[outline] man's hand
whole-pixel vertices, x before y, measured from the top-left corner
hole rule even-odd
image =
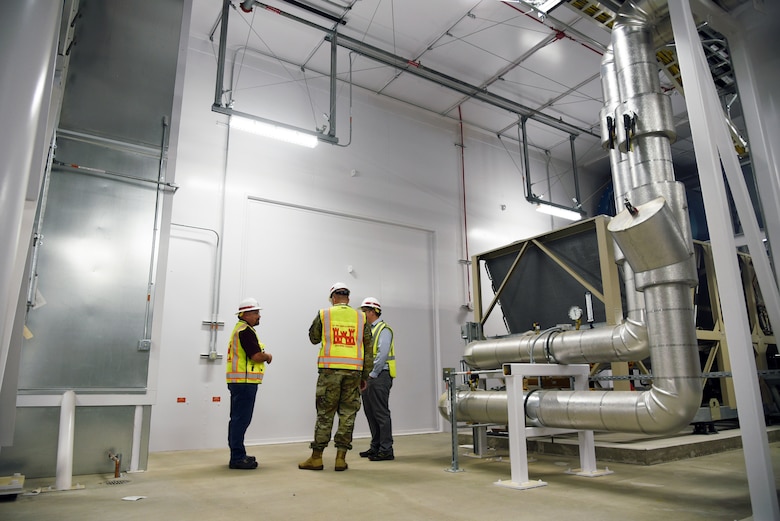
[[[270,353],[264,352],[264,354],[266,358],[265,363],[266,363],[270,364],[272,361],[272,355]]]
[[[365,391],[367,387],[367,381],[362,379],[361,378],[359,385],[359,390],[361,393]]]

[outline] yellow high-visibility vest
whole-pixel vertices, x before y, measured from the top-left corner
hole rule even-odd
[[[396,377],[396,365],[394,351],[394,337],[392,329],[383,321],[381,321],[376,323],[376,325],[372,325],[373,345],[373,352],[378,355],[379,335],[385,329],[389,330],[392,336],[390,348],[386,361],[388,365],[389,373],[392,378]]]
[[[320,310],[320,317],[323,329],[322,342],[318,359],[318,368],[357,370],[362,370],[364,353],[363,337],[365,324],[365,314],[361,311],[356,310],[345,304],[340,304],[327,309]]]
[[[263,379],[265,366],[264,362],[259,363],[247,358],[246,352],[241,345],[239,334],[243,330],[248,328],[255,332],[254,329],[245,322],[239,321],[234,328],[228,348],[226,371],[226,379],[227,383],[246,383],[261,384]],[[259,346],[262,352],[266,346],[258,340]]]

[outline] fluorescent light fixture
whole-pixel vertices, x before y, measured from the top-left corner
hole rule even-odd
[[[556,7],[564,1],[562,0],[499,0],[508,3],[524,3],[532,7],[536,10],[546,14],[551,10]]]
[[[318,139],[315,135],[308,134],[280,126],[249,119],[241,116],[231,115],[230,120],[230,127],[239,130],[270,138],[311,148],[317,147]]]
[[[547,0],[545,1],[539,2],[534,5],[534,8],[544,13],[548,13],[551,10],[559,5],[563,0]]]
[[[580,220],[582,218],[581,214],[575,211],[546,204],[537,204],[536,209],[537,211],[558,217],[574,221]]]

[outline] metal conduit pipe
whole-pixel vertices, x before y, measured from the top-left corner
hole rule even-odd
[[[532,331],[519,335],[472,342],[467,345],[463,358],[470,367],[477,370],[498,369],[505,363],[529,363],[542,360],[546,362],[568,364],[642,360],[648,357],[650,353],[646,327],[643,323],[628,319],[622,323],[611,328],[585,329],[573,331],[551,332],[547,338]]]
[[[636,289],[644,294],[647,331],[654,377],[652,389],[642,392],[610,391],[538,391],[525,394],[525,412],[528,424],[552,427],[657,434],[672,432],[688,424],[700,405],[702,389],[693,305],[689,289],[697,283],[693,256],[692,237],[684,190],[674,179],[670,143],[675,137],[670,101],[661,93],[653,43],[654,36],[667,30],[656,30],[654,25],[667,16],[666,0],[628,0],[619,11],[612,35],[620,103],[614,113],[615,144],[628,158],[629,168],[613,171],[617,186],[625,187],[626,207],[608,226],[634,274]],[[456,416],[459,420],[505,423],[507,415],[505,402],[502,417],[500,392],[459,392]]]

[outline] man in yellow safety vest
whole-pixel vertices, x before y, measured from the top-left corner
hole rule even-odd
[[[369,449],[360,453],[360,457],[366,457],[371,461],[386,461],[394,459],[391,415],[389,407],[389,401],[390,393],[396,373],[396,367],[393,330],[380,317],[383,311],[379,300],[374,297],[366,297],[361,304],[361,309],[365,314],[372,331],[373,341],[373,350],[375,354],[374,365],[369,377],[367,388],[362,395],[364,410],[369,426],[371,434],[371,441]]]
[[[265,345],[260,342],[255,329],[259,322],[261,309],[256,299],[249,297],[240,303],[238,311],[238,322],[232,332],[227,354],[226,379],[231,398],[230,407],[230,419],[228,429],[228,442],[230,450],[229,469],[255,469],[258,465],[255,457],[247,455],[244,443],[245,434],[251,422],[258,388],[263,379],[266,363],[270,364],[273,356],[265,351]]]
[[[316,391],[316,402],[317,416],[313,441],[310,445],[312,455],[297,466],[305,470],[323,470],[322,453],[330,441],[334,417],[338,411],[339,421],[337,431],[333,438],[337,453],[334,470],[343,471],[349,468],[345,460],[347,451],[351,449],[355,418],[360,408],[360,394],[366,387],[366,382],[373,366],[372,337],[370,327],[367,327],[364,313],[349,306],[350,291],[344,283],[336,283],[330,288],[329,296],[332,306],[318,312],[309,329],[309,338],[312,344],[321,344],[318,359],[318,377]]]

